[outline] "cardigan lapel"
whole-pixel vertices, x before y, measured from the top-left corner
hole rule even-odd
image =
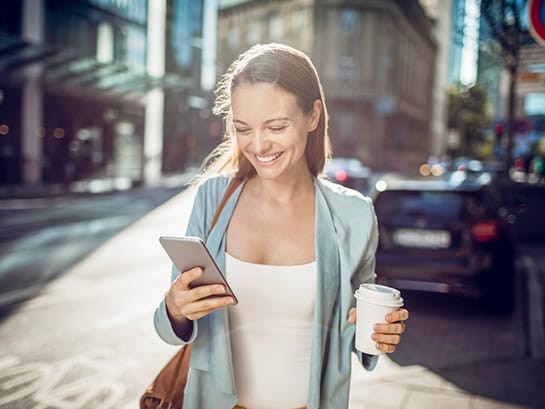
[[[322,362],[326,363],[325,346],[329,332],[332,313],[337,298],[340,281],[338,273],[340,261],[337,234],[335,230],[331,212],[325,197],[321,189],[319,181],[315,178],[315,203],[316,209],[315,232],[315,246],[317,265],[317,286],[312,346],[311,348],[310,391],[314,392],[309,397],[308,408],[318,408],[320,404],[320,390],[322,370]]]
[[[235,396],[236,392],[232,360],[230,337],[230,329],[227,309],[223,308],[210,314],[210,342],[208,346],[209,352],[210,368],[214,368],[211,372],[213,383],[219,386],[223,392]],[[225,237],[227,227],[245,182],[238,186],[227,201],[215,225],[211,231],[206,241],[208,249],[222,271],[225,272]]]
[[[330,312],[337,297],[339,285],[339,278],[338,274],[340,261],[337,234],[334,227],[334,222],[327,202],[320,188],[319,183],[315,183],[316,189],[316,209],[315,232],[315,247],[318,272],[318,282],[317,295],[318,299],[316,311],[321,323],[327,326],[329,323]]]

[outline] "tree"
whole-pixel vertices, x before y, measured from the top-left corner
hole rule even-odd
[[[487,97],[485,92],[479,85],[467,86],[458,83],[449,87],[448,92],[448,128],[457,130],[460,136],[460,150],[456,153],[471,156],[476,156],[480,146],[484,141],[485,137],[484,130],[485,126],[490,122],[490,118],[487,112]]]
[[[491,40],[495,42],[499,47],[501,60],[509,76],[509,85],[507,109],[507,146],[506,159],[508,166],[512,163],[513,157],[514,134],[515,128],[515,104],[517,77],[520,61],[520,52],[523,47],[534,42],[525,21],[526,21],[525,15],[527,7],[527,0],[481,0],[481,15],[488,29],[488,34]]]

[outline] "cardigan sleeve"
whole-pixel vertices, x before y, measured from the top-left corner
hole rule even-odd
[[[154,314],[154,326],[159,337],[169,344],[174,345],[181,345],[193,342],[197,336],[198,330],[198,321],[193,321],[192,331],[188,339],[184,340],[177,335],[174,330],[171,322],[168,316],[165,297],[164,296]],[[204,239],[204,235],[206,219],[205,211],[203,187],[199,184],[186,230],[186,236],[195,236]],[[171,271],[171,283],[175,280],[180,273],[173,264]]]
[[[352,287],[354,293],[361,283],[374,283],[376,276],[375,268],[376,258],[376,252],[378,245],[378,225],[376,216],[373,205],[370,199],[366,198],[368,205],[368,230],[367,244],[364,250],[363,255],[357,268],[355,273],[352,278]],[[355,349],[355,341],[353,344],[353,350],[356,354],[360,362],[366,370],[373,370],[377,363],[379,356],[363,353]]]
[[[354,292],[362,283],[374,283],[376,278],[375,265],[376,253],[378,245],[378,225],[376,216],[373,205],[370,199],[366,198],[367,207],[366,218],[366,236],[363,238],[366,242],[362,256],[352,277],[352,287]]]

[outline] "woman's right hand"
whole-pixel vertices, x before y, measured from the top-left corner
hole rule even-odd
[[[166,296],[166,305],[168,313],[176,326],[184,327],[188,320],[195,320],[204,316],[214,311],[234,303],[234,299],[230,296],[220,297],[226,293],[225,285],[219,284],[206,285],[190,288],[190,283],[194,280],[200,277],[203,273],[203,269],[199,267],[194,268],[180,273],[178,277],[174,280]],[[212,295],[219,295],[219,297],[214,297],[206,298]]]

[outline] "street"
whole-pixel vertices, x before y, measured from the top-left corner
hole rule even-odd
[[[156,240],[163,233],[179,234],[182,229],[183,208],[178,200],[163,205],[171,208],[161,214],[161,207],[100,246],[55,280],[44,283],[39,295],[6,311],[0,324],[1,351],[0,356],[0,407],[13,408],[121,408],[128,401],[127,409],[136,407],[134,399],[173,350],[158,339],[153,330],[152,321],[153,310],[168,284],[170,264]],[[130,201],[118,199],[111,204],[128,205]],[[69,245],[77,238],[69,237]],[[152,216],[157,211],[160,218]]]
[[[24,281],[32,283],[32,277],[39,277],[40,291],[26,301],[4,310],[0,323],[0,408],[69,409],[127,409],[137,407],[138,398],[155,374],[177,348],[162,343],[153,330],[152,314],[169,283],[170,262],[157,240],[160,235],[178,235],[183,233],[193,195],[189,189],[154,209],[150,202],[160,203],[170,195],[134,196],[128,193],[124,198],[94,198],[86,203],[76,201],[61,210],[40,209],[40,220],[47,220],[57,213],[59,218],[43,225],[42,236],[54,238],[43,248],[32,247],[32,255],[18,271],[21,275],[29,266],[33,269]],[[536,356],[529,327],[527,289],[539,284],[528,280],[543,280],[543,275],[527,274],[528,267],[542,274],[544,263],[542,247],[523,248],[517,282],[517,306],[510,317],[498,317],[486,312],[477,301],[407,292],[403,294],[411,315],[402,343],[393,355],[381,358],[375,371],[367,372],[357,366],[353,369],[351,408],[483,408],[545,408],[544,356]],[[8,257],[9,244],[25,238],[15,226],[2,235],[2,258]],[[95,222],[81,215],[92,208],[106,218],[97,217],[103,228],[93,230],[73,228],[74,224],[83,223],[90,227]],[[61,218],[77,214],[69,229],[61,230]],[[61,257],[54,270],[44,261]],[[54,280],[49,272],[42,280],[41,270],[56,271]],[[79,251],[65,253],[64,244]],[[129,211],[130,203],[141,210]],[[49,233],[58,229],[64,233]]]

